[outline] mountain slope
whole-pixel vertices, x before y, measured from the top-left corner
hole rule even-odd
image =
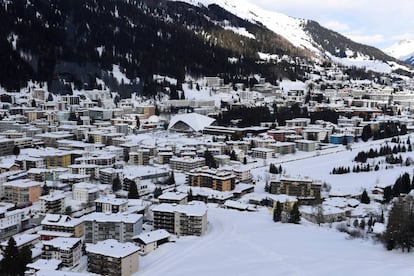
[[[305,61],[309,54],[304,50],[295,48],[290,42],[259,24],[242,19],[213,4],[208,8],[167,1],[136,0],[33,0],[0,1],[0,15],[3,23],[0,28],[0,49],[3,53],[1,57],[4,66],[0,67],[0,85],[10,90],[25,86],[29,80],[46,82],[52,91],[62,93],[70,93],[72,82],[77,89],[89,89],[98,87],[96,79],[101,79],[113,89],[134,91],[141,88],[143,83],[151,80],[154,74],[171,76],[181,80],[186,76],[221,75],[227,79],[259,72],[271,81],[283,77],[297,78],[304,74],[287,60],[271,64],[258,63],[259,57],[258,52],[272,53],[279,56],[300,57]],[[120,65],[123,74],[131,80],[130,84],[116,83],[112,73],[114,63]]]
[[[220,75],[227,81],[244,79],[257,72],[273,83],[283,77],[302,80],[317,56],[319,60],[355,56],[366,59],[393,60],[375,49],[357,44],[310,21],[292,18],[282,14],[265,11],[244,0],[235,1],[219,0],[201,0],[201,4],[193,0],[180,1],[126,0],[16,0],[0,2],[0,16],[2,20],[0,27],[0,48],[1,52],[0,85],[5,89],[16,90],[26,86],[29,81],[45,82],[53,92],[64,94],[71,93],[72,89],[89,89],[100,88],[104,84],[125,95],[136,91],[149,94],[159,93],[159,89],[150,84],[154,74],[173,77],[182,82],[186,76],[199,77],[209,75]],[[125,77],[120,80],[113,76],[120,74]],[[330,40],[331,46],[323,42]],[[332,44],[339,46],[333,49]]]
[[[259,22],[269,29],[285,38],[297,47],[307,49],[319,56],[326,57],[326,54],[341,58],[364,58],[367,60],[393,61],[393,58],[385,54],[380,50],[373,47],[357,43],[336,32],[330,30],[321,26],[316,21],[293,18],[277,12],[265,10],[251,3],[251,0],[238,0],[237,2],[229,0],[177,0],[186,2],[195,5],[202,5],[207,6],[212,4],[216,4],[222,7],[232,13],[251,22]]]
[[[388,48],[384,50],[385,52],[394,57],[414,66],[414,40],[402,40]]]

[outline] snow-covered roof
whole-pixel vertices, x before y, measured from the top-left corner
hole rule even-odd
[[[123,258],[128,256],[134,253],[139,251],[139,247],[135,246],[134,244],[129,242],[125,243],[121,243],[116,240],[112,239],[107,239],[109,240],[102,241],[95,244],[87,245],[86,249],[87,252],[116,258]]]
[[[186,198],[187,196],[187,194],[186,193],[172,192],[166,192],[159,196],[158,199],[163,200],[178,200],[180,201]]]
[[[96,275],[97,276],[98,274],[86,272],[74,272],[58,270],[42,269],[36,272],[36,276],[92,276]]]
[[[174,127],[178,122],[182,122],[189,126],[192,129],[197,132],[201,131],[206,127],[212,125],[215,121],[215,119],[202,115],[195,113],[188,113],[184,114],[180,114],[173,116],[169,124],[168,129],[170,129]]]
[[[97,199],[96,198],[95,203],[102,203],[114,205],[120,205],[127,204],[128,202],[128,200],[126,199],[111,197],[101,197]]]
[[[153,243],[154,242],[164,239],[169,238],[171,235],[167,231],[163,229],[158,229],[160,230],[155,230],[147,233],[143,233],[132,237],[133,240],[137,240],[137,239],[141,241],[145,244]]]
[[[66,215],[54,214],[46,214],[45,218],[42,220],[41,224],[44,225],[57,225],[69,227],[73,227],[83,222],[79,219],[74,219]]]
[[[60,200],[65,198],[65,194],[64,193],[60,191],[55,191],[57,192],[51,192],[50,194],[46,195],[40,197],[41,200],[48,201],[53,201]]]
[[[189,203],[187,204],[189,205],[182,205],[162,203],[162,204],[155,206],[152,209],[153,212],[165,212],[174,213],[174,212],[186,214],[188,216],[202,216],[206,214],[207,212],[207,206],[202,202],[197,201],[193,201]]]
[[[238,201],[230,200],[226,200],[224,203],[224,204],[226,207],[241,210],[247,210],[249,206],[248,204],[245,204]]]
[[[39,259],[34,262],[27,265],[28,268],[31,268],[37,270],[47,269],[50,270],[57,270],[62,262],[61,260],[53,259]]]
[[[40,186],[41,183],[36,181],[33,181],[29,179],[25,179],[23,180],[17,180],[4,183],[3,186],[9,186],[23,188],[27,188],[36,186]]]
[[[17,236],[13,236],[14,240],[15,240],[16,244],[17,247],[21,247],[20,246],[32,241],[40,238],[40,235],[36,234],[24,234]],[[9,241],[3,241],[0,245],[3,247],[7,246],[8,242]]]
[[[61,250],[69,250],[73,248],[77,243],[81,241],[81,239],[77,238],[70,238],[62,237],[58,237],[47,241],[43,241],[43,244],[47,246],[52,246]]]
[[[107,222],[112,222],[117,223],[115,222],[131,223],[135,223],[139,221],[143,216],[140,214],[115,213],[107,213],[95,212],[87,215],[83,217],[84,221],[88,221]]]

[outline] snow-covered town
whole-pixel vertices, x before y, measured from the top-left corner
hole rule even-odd
[[[32,254],[24,275],[86,275],[90,273],[109,275],[191,275],[201,268],[187,265],[200,259],[206,260],[203,275],[221,274],[226,271],[235,275],[250,274],[257,271],[268,275],[270,258],[281,274],[334,273],[333,267],[321,268],[320,262],[339,264],[344,275],[353,270],[346,261],[366,266],[366,259],[371,258],[369,266],[381,265],[382,259],[387,258],[403,263],[412,261],[413,256],[387,250],[381,242],[386,226],[393,197],[410,192],[414,165],[412,147],[414,140],[414,118],[409,110],[414,97],[410,81],[398,82],[398,87],[351,80],[344,74],[332,80],[333,71],[327,71],[325,76],[305,82],[284,80],[277,85],[271,85],[261,78],[254,77],[256,84],[249,88],[242,83],[226,84],[218,76],[184,82],[178,99],[156,100],[135,95],[122,100],[117,93],[106,90],[74,91],[72,95],[59,96],[48,92],[47,88],[34,87],[19,93],[0,93],[3,104],[0,123],[1,147],[1,248],[6,252],[11,236],[20,252],[24,248]],[[229,125],[217,124],[220,120],[225,121],[230,111],[243,109],[248,112],[265,107],[272,116],[283,109],[294,117],[284,120],[261,121],[259,125],[241,126],[242,120],[229,120]],[[312,257],[303,262],[296,262],[296,252],[304,249]],[[154,76],[164,82],[176,82],[169,78]],[[410,267],[401,269],[402,274],[410,273]],[[320,93],[324,86],[332,87]],[[123,79],[119,71],[116,78]]]

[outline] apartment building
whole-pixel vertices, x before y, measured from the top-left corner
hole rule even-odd
[[[116,160],[116,155],[114,154],[104,152],[100,152],[98,153],[94,153],[90,155],[76,158],[75,160],[75,164],[83,164],[81,163],[88,164],[92,164],[102,166],[107,166],[109,167],[115,164]]]
[[[122,213],[127,211],[128,209],[128,199],[109,197],[102,197],[95,200],[96,212],[109,213]]]
[[[95,244],[88,245],[86,249],[88,260],[88,271],[94,273],[101,275],[128,276],[138,271],[139,267],[138,265],[139,251],[139,247],[129,242],[125,243],[121,243],[113,239],[107,239],[109,240],[102,241]]]
[[[188,197],[187,193],[171,192],[166,192],[164,193],[158,197],[158,199],[160,203],[169,203],[174,204],[172,203],[179,204],[187,204],[188,202]]]
[[[316,149],[316,143],[315,141],[305,140],[301,139],[303,140],[296,140],[295,142],[298,150],[301,151],[309,152],[317,150]]]
[[[152,208],[154,220],[154,229],[164,229],[170,233],[181,236],[191,235],[200,236],[206,232],[207,226],[207,206],[202,202],[196,202],[192,201],[187,205],[182,205],[163,203]]]
[[[187,175],[188,182],[190,186],[201,187],[205,187],[220,191],[230,191],[235,188],[236,176],[231,172],[223,170],[210,169],[207,167],[198,168],[190,171]]]
[[[38,201],[41,194],[41,186],[40,182],[33,181],[29,179],[22,179],[24,180],[19,179],[19,180],[10,181],[3,184],[4,194],[5,200],[16,204],[33,203]]]
[[[67,132],[60,131],[62,132],[48,132],[36,135],[35,138],[41,139],[46,147],[50,147],[57,148],[58,146],[58,140],[71,139],[75,138],[73,137],[75,136],[71,133]]]
[[[75,266],[79,264],[82,253],[81,251],[82,243],[81,239],[77,238],[69,238],[59,237],[54,239],[46,241],[43,241],[42,256],[43,259],[56,259],[62,261],[62,266],[70,268]]]
[[[13,236],[14,240],[15,240],[17,249],[20,250],[24,247],[26,247],[33,248],[40,240],[40,235],[36,234],[21,234]],[[4,241],[0,243],[0,249],[4,252],[6,249],[8,245],[8,240],[4,240]]]
[[[20,156],[16,159],[15,163],[23,170],[27,171],[33,168],[46,168],[45,161],[42,159],[44,158],[29,156]]]
[[[73,184],[72,189],[72,197],[73,199],[82,203],[90,205],[94,205],[95,200],[99,197],[99,189],[97,185],[85,182],[83,182],[79,183]]]
[[[84,216],[85,236],[85,242],[90,243],[95,243],[108,239],[114,239],[120,242],[125,242],[132,241],[132,237],[141,233],[142,229],[143,220],[143,216],[140,214],[112,213],[100,213],[96,212]]]
[[[0,208],[0,238],[1,236],[3,240],[4,239],[20,232],[23,226],[23,224],[26,219],[24,214],[24,210],[20,209],[9,211],[8,212],[6,208]]]
[[[83,237],[84,233],[84,228],[83,219],[76,219],[66,215],[52,214],[46,214],[45,218],[42,220],[41,224],[42,230],[38,231],[41,236],[41,240],[49,240],[58,237],[72,237],[79,238]]]
[[[139,149],[134,152],[129,152],[129,163],[135,165],[149,165],[150,150],[148,149]]]
[[[320,200],[321,196],[321,192],[322,182],[308,178],[294,178],[282,177],[278,180],[273,178],[270,182],[270,194],[284,194],[298,197],[298,199],[303,198],[311,198],[316,200]]]
[[[14,145],[14,141],[12,139],[2,138],[1,136],[0,141],[0,156],[11,155],[13,154]]]
[[[57,192],[51,192],[50,194],[42,196],[40,198],[41,214],[45,214],[49,213],[54,214],[64,214],[66,206],[65,205],[65,195],[64,193],[60,191],[55,191]]]
[[[269,148],[272,149],[275,153],[283,155],[287,154],[291,154],[295,153],[296,149],[296,144],[293,142],[277,142],[272,144],[271,145],[270,143]]]
[[[269,148],[253,148],[252,151],[252,156],[253,158],[266,159],[272,158],[275,151]]]
[[[122,186],[123,178],[122,169],[106,168],[102,168],[100,169],[99,170],[99,179],[100,183],[108,185],[112,185],[114,179],[117,177],[120,179]]]
[[[194,169],[205,166],[205,158],[201,157],[196,157],[192,158],[188,156],[184,157],[172,157],[170,160],[170,166],[172,170],[177,170],[181,171],[188,172]]]

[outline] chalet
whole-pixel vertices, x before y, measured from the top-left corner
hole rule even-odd
[[[171,235],[170,233],[163,229],[161,229],[157,230],[151,231],[147,233],[143,233],[132,238],[135,243],[140,246],[140,253],[141,255],[145,255],[152,252],[162,244],[169,242]]]

